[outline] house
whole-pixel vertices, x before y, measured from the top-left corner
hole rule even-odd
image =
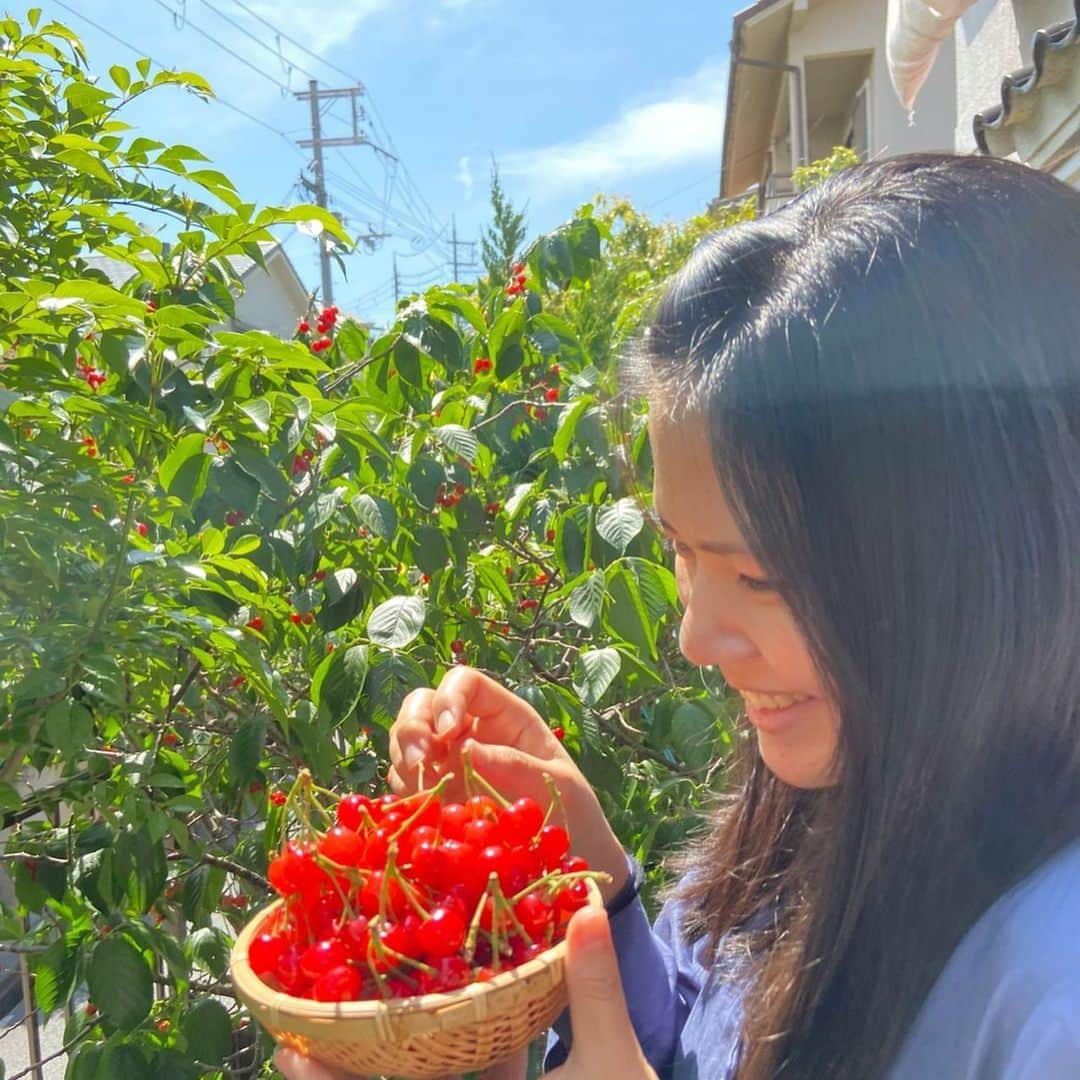
[[[720,189],[720,198],[732,198],[755,188],[761,210],[770,210],[788,200],[794,192],[791,177],[795,167],[827,156],[835,146],[851,146],[863,159],[927,149],[952,150],[956,126],[955,73],[949,55],[941,55],[925,82],[923,103],[914,113],[903,107],[891,89],[885,51],[887,4],[882,0],[760,0],[734,16]]]
[[[865,159],[917,151],[977,152],[1016,157],[1038,167],[1049,168],[1075,186],[1080,180],[1080,43],[1080,0],[836,0],[760,0],[734,16],[719,198],[730,199],[755,191],[760,210],[772,210],[793,197],[792,172],[796,166],[827,156],[835,146],[849,146]]]
[[[1080,0],[933,0],[892,0],[887,49],[896,92],[902,102],[922,101],[924,75],[940,62],[941,54],[951,51],[955,57],[958,124],[955,145],[957,152],[978,152],[1016,159],[1052,173],[1073,186],[1080,188]]]
[[[235,317],[228,320],[225,328],[231,330],[262,330],[285,339],[293,337],[298,322],[308,314],[312,297],[297,273],[282,244],[275,241],[265,241],[259,243],[266,266],[265,272],[252,258],[245,256],[231,256],[228,261],[241,280],[242,289],[235,298]],[[125,262],[95,253],[86,257],[87,264],[105,274],[113,285],[120,286],[132,276],[132,268]]]

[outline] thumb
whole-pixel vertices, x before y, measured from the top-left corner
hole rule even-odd
[[[572,1053],[576,1073],[585,1076],[618,1075],[628,1080],[655,1076],[644,1057],[629,1017],[606,911],[587,907],[575,913],[567,927],[566,973],[573,1038]]]

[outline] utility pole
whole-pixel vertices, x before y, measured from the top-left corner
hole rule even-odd
[[[310,103],[311,138],[297,141],[301,147],[313,148],[314,184],[301,177],[302,184],[315,195],[317,205],[328,211],[328,202],[323,157],[323,147],[364,145],[370,141],[360,127],[360,121],[364,114],[357,100],[364,92],[364,87],[360,85],[343,89],[319,89],[317,80],[311,79],[308,92],[296,92],[295,97],[300,100],[307,99]],[[323,99],[349,98],[352,106],[352,134],[344,137],[323,138],[319,105]],[[333,288],[329,248],[320,235],[319,242],[323,304],[327,306],[333,304]]]
[[[456,217],[452,215],[452,237],[451,241],[453,278],[455,284],[459,279],[459,270],[464,269],[475,269],[475,241],[461,241],[457,240],[456,223]],[[463,262],[459,260],[458,251],[459,247],[470,249],[467,259]]]

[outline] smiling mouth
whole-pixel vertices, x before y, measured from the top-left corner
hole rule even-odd
[[[748,706],[754,709],[782,710],[803,701],[812,700],[813,695],[801,694],[788,694],[762,693],[747,691],[739,691]]]

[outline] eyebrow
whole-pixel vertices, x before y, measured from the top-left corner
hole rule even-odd
[[[694,546],[701,550],[710,553],[725,556],[731,556],[736,555],[749,556],[750,552],[743,545],[727,542],[704,541]],[[653,509],[649,515],[652,521],[668,532],[677,535],[677,530]]]

